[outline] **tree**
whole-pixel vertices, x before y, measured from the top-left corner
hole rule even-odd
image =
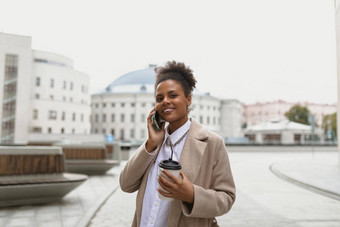
[[[337,114],[336,112],[332,114],[328,114],[323,117],[322,124],[324,131],[325,136],[326,134],[326,140],[335,140],[337,137]]]
[[[297,104],[290,108],[288,112],[285,113],[285,115],[288,119],[288,120],[299,123],[307,125],[310,125],[309,118],[310,112],[308,108],[304,106],[299,105]]]

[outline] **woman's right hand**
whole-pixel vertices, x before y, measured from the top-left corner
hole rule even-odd
[[[147,120],[148,135],[148,139],[146,143],[146,150],[149,152],[151,152],[155,150],[159,144],[161,144],[163,141],[165,133],[164,126],[165,128],[165,124],[162,124],[162,126],[161,130],[157,130],[155,129],[152,117],[155,113],[156,111],[156,107],[154,107],[149,114]]]

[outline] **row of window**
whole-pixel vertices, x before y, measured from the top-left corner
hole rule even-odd
[[[102,103],[101,106],[102,108],[106,108],[109,104],[112,107],[116,107],[116,104],[120,106],[118,107],[126,107],[128,106],[127,103],[123,102],[121,103],[112,103],[110,104],[106,103]],[[93,103],[95,104],[91,104],[91,107],[99,108],[99,105],[101,104],[97,103]],[[136,105],[136,103],[132,102],[131,104],[130,102],[130,107],[135,107]],[[141,107],[146,107],[146,103],[144,101],[142,104],[141,102]],[[155,105],[154,101],[152,104],[151,102],[151,106],[155,106]]]
[[[69,99],[68,99],[64,96],[61,98],[63,99],[58,101],[69,102],[73,103],[71,102],[75,101],[73,99],[73,97],[69,97]],[[40,94],[38,93],[35,94],[35,99],[40,99]],[[58,100],[56,99],[55,99],[54,95],[50,95],[49,98],[51,100]],[[87,105],[87,101],[83,100],[81,100],[81,104]]]
[[[94,130],[93,128],[93,133],[97,134],[99,133],[106,134],[110,134],[114,135],[116,139],[118,139],[122,140],[126,139],[127,134],[126,133],[127,129],[121,128],[119,131],[119,137],[116,137],[116,130],[114,129],[109,130],[103,129],[100,131],[99,129],[95,128]],[[136,137],[135,132],[136,134],[136,130],[134,129],[130,129],[129,132],[129,139],[135,139]],[[140,136],[141,138],[145,138],[146,134],[146,130],[145,129],[141,129],[140,132]]]
[[[106,114],[102,114],[100,119],[99,120],[100,115],[99,114],[95,114],[93,119],[95,123],[99,123],[101,119],[101,124],[102,123],[110,122],[113,123],[116,121],[116,114],[110,114],[112,115]],[[218,123],[216,117],[206,116],[205,121],[203,116],[199,116],[199,122],[202,124],[209,124],[207,125],[214,124],[212,125],[220,124],[220,120],[218,117]],[[120,117],[119,120],[120,123],[124,123],[126,119],[126,114],[122,113],[121,113],[119,117]],[[129,123],[135,123],[136,118],[134,113],[130,114]],[[141,114],[140,117],[140,122],[142,123],[146,122],[146,116],[145,114]],[[107,119],[109,115],[110,119]],[[196,117],[194,116],[192,117],[196,119]]]
[[[116,114],[112,114],[108,116],[110,116],[110,120],[108,119],[107,118],[108,115],[106,114],[102,114],[101,117],[101,123],[105,123],[105,122],[109,121],[113,123],[116,121]],[[120,116],[119,122],[124,123],[125,121],[125,114],[121,113]],[[135,114],[130,114],[130,118],[129,121],[130,123],[134,123],[135,121]],[[140,118],[141,116],[140,120],[143,124],[146,120],[146,115],[141,113]],[[94,117],[94,122],[98,123],[99,121],[99,114],[95,114]]]
[[[53,131],[52,127],[48,127],[47,129],[47,133],[51,134],[52,133],[58,133],[63,134],[68,133],[75,134],[76,132],[77,131],[73,128],[72,127],[71,131],[66,131],[65,128],[60,128],[60,130],[58,131]],[[42,127],[33,127],[32,130],[33,133],[41,133],[43,132]],[[88,133],[87,132],[85,129],[84,134]]]
[[[258,116],[263,114],[266,115],[271,115],[276,114],[281,115],[281,111],[279,110],[280,111],[275,112],[277,113],[271,112],[270,113],[266,111],[266,112],[263,113],[262,111],[258,111],[257,113],[255,112],[251,112],[249,113],[245,112],[244,115],[245,117]]]
[[[104,108],[105,108],[110,105],[112,107],[116,107],[116,105],[120,105],[120,107],[127,107],[128,105],[128,104],[124,102],[117,104],[119,103],[101,103],[101,107]],[[212,106],[206,106],[207,110],[213,109],[211,110],[215,111],[217,108],[220,111],[221,108],[220,107]],[[93,103],[95,104],[91,104],[91,107],[100,108],[100,103]],[[139,104],[142,107],[146,107],[146,103],[144,102],[143,102]],[[136,105],[136,103],[132,102],[131,104],[130,102],[130,107],[135,107]],[[204,106],[203,105],[199,105],[200,110],[203,110],[204,108]],[[151,106],[155,106],[155,102],[151,103]],[[192,107],[194,110],[196,107],[195,103]]]
[[[49,110],[48,113],[48,120],[57,120],[57,111],[53,110]],[[33,118],[34,120],[38,120],[39,116],[39,111],[36,109],[34,109],[33,112]],[[66,114],[63,110],[61,113],[61,120],[64,121],[66,120]],[[74,111],[71,115],[71,117],[72,121],[76,121],[76,114]],[[80,121],[83,122],[84,120],[84,114],[81,113],[80,116]]]
[[[69,82],[69,86],[67,86],[67,81],[63,80],[61,85],[62,89],[66,90],[67,89],[72,90],[74,89],[74,85],[73,82]],[[86,86],[82,85],[81,86],[81,92],[85,94],[89,93],[88,92],[88,88]],[[36,77],[35,85],[38,87],[41,86],[41,79],[40,77]],[[50,79],[50,88],[55,88],[55,81],[54,79]]]

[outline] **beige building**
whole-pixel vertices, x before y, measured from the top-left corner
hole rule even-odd
[[[320,127],[322,124],[323,115],[332,114],[338,110],[336,104],[318,104],[305,102],[297,103],[287,102],[280,100],[276,100],[278,101],[259,103],[244,105],[243,118],[244,116],[244,122],[251,126],[263,122],[277,121],[285,119],[284,114],[293,106],[297,104],[307,107],[315,117],[315,120]]]
[[[0,117],[1,121],[0,134],[0,143],[27,143],[31,137],[36,138],[43,138],[45,134],[82,134],[90,133],[90,96],[88,92],[89,80],[89,76],[73,69],[73,61],[66,57],[57,54],[34,50],[31,47],[31,37],[0,33]]]
[[[122,140],[132,140],[141,141],[147,139],[147,134],[146,119],[151,109],[155,106],[154,93],[155,73],[152,65],[145,69],[132,72],[123,75],[108,85],[106,89],[99,93],[92,95],[92,103],[91,132],[97,134],[113,134],[115,139]],[[237,100],[232,99],[228,100],[222,100],[205,93],[200,92],[196,89],[193,93],[191,116],[211,130],[216,132],[225,137],[244,137],[241,129],[242,117],[242,104]]]

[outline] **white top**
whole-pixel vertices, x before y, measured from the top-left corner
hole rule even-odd
[[[142,213],[140,227],[166,227],[168,222],[168,216],[171,202],[158,199],[158,191],[156,190],[159,186],[157,180],[158,174],[158,165],[161,161],[165,159],[169,159],[171,155],[171,148],[165,143],[166,139],[170,136],[170,138],[173,150],[173,160],[179,161],[182,151],[185,142],[187,137],[187,133],[190,128],[191,124],[190,119],[186,123],[170,135],[168,133],[168,131],[166,127],[164,139],[157,158],[155,162],[151,168],[148,176],[146,188],[143,203]],[[148,153],[152,155],[154,152]]]

